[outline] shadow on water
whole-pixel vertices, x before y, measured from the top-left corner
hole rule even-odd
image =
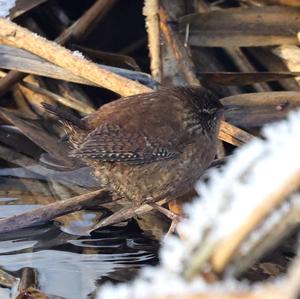
[[[115,282],[126,281],[133,278],[142,266],[157,263],[157,255],[158,243],[145,237],[134,222],[118,227],[111,227],[93,232],[90,236],[76,236],[65,233],[53,223],[37,227],[24,229],[6,234],[0,234],[0,268],[18,279],[21,275],[22,269],[31,268],[36,271],[38,280],[38,287],[45,293],[72,299],[93,298],[92,294],[98,286],[107,281]],[[19,205],[5,205],[0,207],[0,216],[4,216],[20,209]]]
[[[93,298],[93,293],[99,285],[108,281],[115,282],[131,280],[136,274],[138,269],[146,265],[157,263],[158,242],[146,237],[135,222],[98,230],[88,235],[89,230],[107,213],[107,209],[96,206],[88,210],[77,211],[57,218],[52,223],[0,234],[0,299],[13,298],[19,292],[15,290],[19,282],[27,279],[24,273],[31,272],[35,278],[34,287],[47,294],[58,296],[53,298],[79,299]],[[3,150],[9,155],[8,162],[0,158],[0,219],[14,215],[61,200],[90,192],[90,186],[78,186],[74,180],[93,182],[92,178],[88,171],[71,172],[68,178],[66,172],[52,171],[55,175],[50,178],[51,171],[43,166],[38,162],[1,144]],[[34,150],[34,144],[30,143],[28,152],[37,154],[39,160],[39,152]],[[15,136],[13,131],[9,129],[10,136]],[[20,164],[18,168],[14,167],[15,162]],[[25,151],[25,146],[18,146]],[[21,290],[27,289],[28,283]],[[20,161],[26,161],[25,166]],[[35,176],[42,171],[42,175]],[[21,138],[18,134],[16,140]],[[30,170],[26,169],[30,165]]]

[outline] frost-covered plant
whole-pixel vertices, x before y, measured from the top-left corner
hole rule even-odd
[[[160,251],[161,263],[157,268],[148,267],[142,270],[139,278],[130,283],[115,286],[107,285],[101,288],[97,298],[147,298],[166,295],[211,292],[219,291],[223,292],[249,288],[248,286],[235,280],[232,276],[228,275],[220,282],[210,285],[198,277],[188,282],[182,278],[182,273],[197,246],[205,241],[212,244],[216,244],[230,235],[266,201],[280,191],[282,195],[289,195],[291,191],[287,185],[293,178],[300,176],[300,111],[290,114],[286,120],[266,126],[263,130],[263,139],[255,139],[237,150],[227,164],[220,170],[213,169],[209,173],[209,179],[207,183],[200,181],[196,184],[196,189],[199,195],[193,202],[185,207],[187,219],[178,225],[178,230],[182,238],[172,236],[166,239]],[[279,206],[278,213],[272,216],[268,223],[262,226],[264,234],[276,223],[282,219],[292,204],[300,206],[300,196],[293,196],[291,201]],[[260,236],[258,232],[256,238]]]

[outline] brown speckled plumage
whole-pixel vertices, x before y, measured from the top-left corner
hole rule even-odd
[[[213,160],[216,152],[216,142],[222,111],[222,107],[215,95],[208,90],[196,87],[175,87],[162,89],[156,92],[141,94],[120,99],[103,106],[95,112],[82,119],[78,122],[70,121],[65,122],[72,147],[70,155],[81,159],[93,169],[94,175],[111,190],[139,205],[146,201],[154,201],[164,198],[178,197],[190,189]]]

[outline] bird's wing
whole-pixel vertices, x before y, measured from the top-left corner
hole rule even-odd
[[[173,136],[162,141],[158,136],[153,136],[153,134],[149,134],[141,128],[137,128],[137,130],[130,130],[117,124],[112,124],[106,123],[97,128],[90,133],[80,147],[73,151],[71,155],[80,158],[95,159],[112,162],[123,162],[140,164],[175,158],[179,153],[177,143],[178,145],[178,135],[176,138],[173,134],[166,136],[168,137]],[[171,127],[168,133],[174,133]]]
[[[182,152],[189,139],[188,133],[185,129],[184,123],[186,115],[185,106],[177,90],[162,90],[158,92],[147,93],[125,98],[110,103],[103,106],[92,115],[88,116],[85,120],[87,127],[91,128],[91,133],[87,137],[79,148],[73,151],[72,155],[78,157],[90,159],[98,159],[104,161],[134,163],[138,164],[147,163],[174,158]]]

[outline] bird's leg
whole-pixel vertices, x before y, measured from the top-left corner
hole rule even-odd
[[[169,210],[178,215],[183,215],[182,206],[182,201],[178,201],[177,199],[174,199],[168,202],[168,204]]]
[[[173,220],[167,234],[170,234],[174,232],[178,223],[183,216],[182,203],[183,202],[176,200],[178,199],[174,199],[168,202],[169,211],[178,216],[177,217],[177,218]]]
[[[147,203],[155,209],[163,214],[168,217],[172,221],[169,229],[167,233],[167,235],[169,235],[175,231],[176,226],[178,223],[182,218],[181,216],[176,213],[161,206],[155,203]]]
[[[170,219],[172,220],[176,218],[178,215],[175,213],[155,203],[148,203],[149,205],[166,216]]]

